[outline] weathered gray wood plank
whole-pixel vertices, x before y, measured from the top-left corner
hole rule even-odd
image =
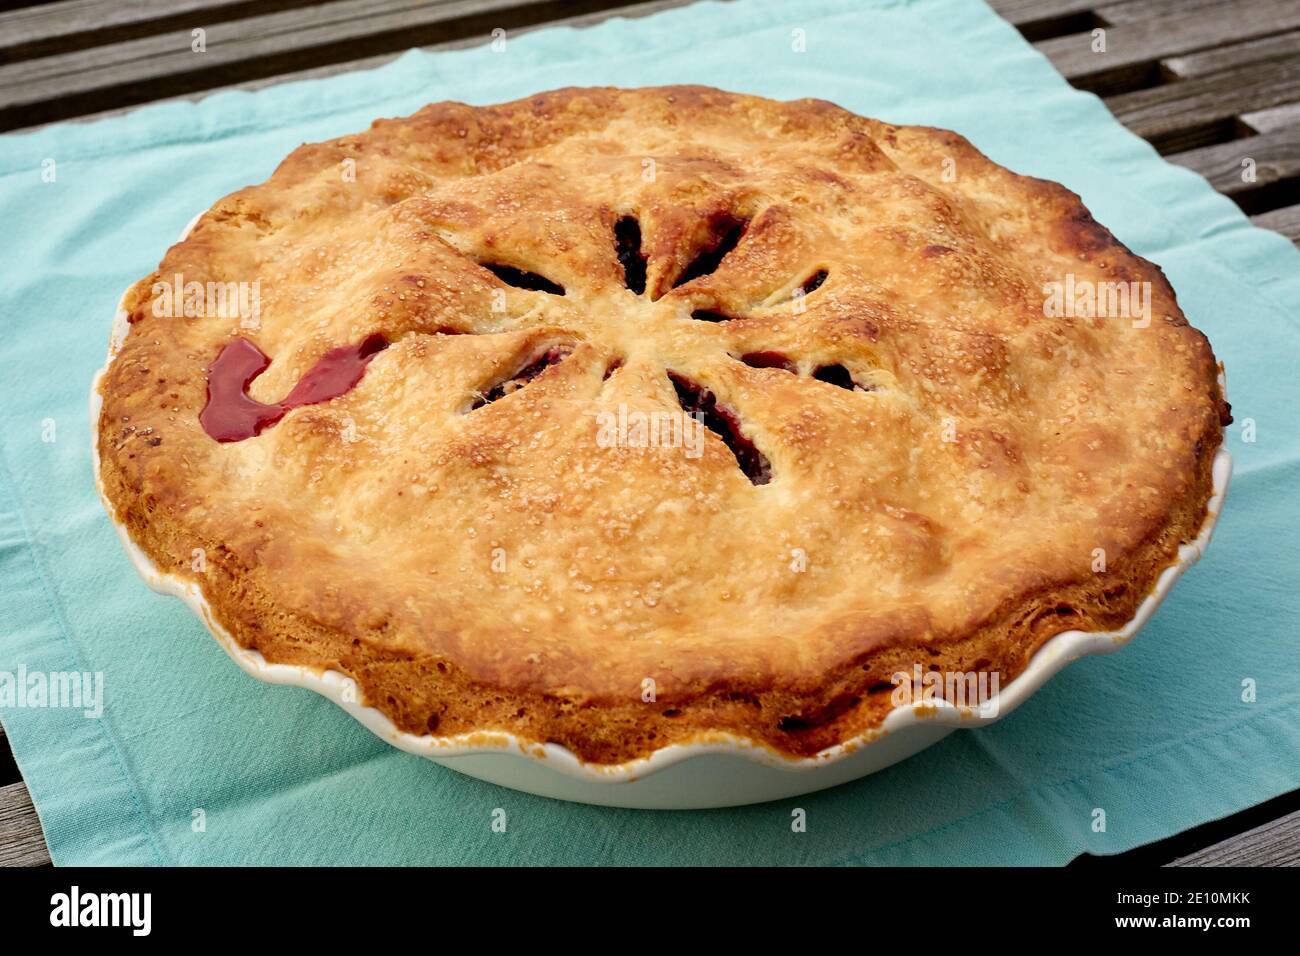
[[[1003,18],[1014,25],[1019,26],[1040,21],[1064,19],[1073,16],[1091,12],[1096,5],[1096,0],[989,0],[989,5]]]
[[[273,12],[291,7],[310,5],[315,0],[64,0],[59,2],[0,12],[0,63],[107,44],[185,26],[206,26],[220,21]]]
[[[162,97],[148,104],[199,100],[214,94],[234,90],[252,91],[290,82],[324,78],[349,72],[376,68],[399,57],[406,50],[324,66],[278,74],[274,76],[231,84],[177,96]],[[510,37],[520,36],[533,30],[560,27],[580,28],[597,24],[613,17],[638,18],[691,3],[696,0],[645,0],[640,3],[518,27],[510,31]],[[436,52],[482,45],[489,41],[487,34],[424,47],[425,52]],[[72,122],[90,122],[127,113],[138,108],[140,103],[67,118]],[[41,128],[52,123],[41,123],[29,129]]]
[[[1170,866],[1300,866],[1300,810],[1239,835],[1171,862]]]
[[[1129,0],[1119,3],[1110,3],[1100,0],[1095,10],[1100,19],[1111,24],[1131,23],[1196,12],[1208,17],[1220,17],[1231,16],[1231,8],[1237,0]]]
[[[24,783],[14,783],[0,788],[0,866],[39,866],[50,865],[51,861],[36,812]]]
[[[1171,153],[1201,146],[1223,139],[1225,131],[1233,130],[1241,114],[1289,104],[1300,100],[1300,61],[1298,57],[1245,67],[1229,74],[1219,73],[1110,97],[1105,101],[1112,113],[1134,132],[1150,141],[1163,153]]]
[[[1250,191],[1300,175],[1300,124],[1272,132],[1199,148],[1167,157],[1170,161],[1198,172],[1218,191],[1231,196]],[[1253,160],[1254,180],[1242,177],[1250,171],[1242,163],[1246,160]]]
[[[1105,29],[1105,52],[1094,51],[1095,39],[1090,31],[1042,41],[1034,45],[1075,85],[1100,92],[1118,91],[1143,81],[1155,71],[1158,60],[1228,43],[1300,29],[1300,0],[1241,0],[1233,6],[1231,15],[1212,16],[1201,10],[1113,26]]]
[[[380,54],[477,36],[486,39],[494,28],[509,28],[630,5],[631,0],[454,0],[432,4],[424,0],[338,0],[327,4],[216,24],[205,30],[205,50],[196,53],[189,29],[99,47],[0,66],[0,128],[14,128]]]
[[[1165,59],[1163,63],[1166,73],[1173,77],[1187,79],[1274,60],[1300,56],[1300,31],[1292,31],[1282,34],[1214,48],[1195,53]]]
[[[1251,217],[1252,223],[1257,226],[1275,231],[1287,237],[1300,247],[1300,205],[1294,205],[1269,211]],[[1300,840],[1300,836],[1296,836],[1296,840]]]

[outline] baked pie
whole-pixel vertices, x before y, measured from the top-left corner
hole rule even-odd
[[[787,755],[809,755],[873,729],[890,709],[897,673],[996,672],[1005,687],[1046,639],[1066,629],[1105,630],[1122,625],[1203,522],[1227,407],[1208,340],[1186,322],[1160,269],[1128,251],[1061,185],[1009,173],[952,131],[878,123],[818,100],[781,102],[685,86],[652,89],[567,89],[481,109],[447,101],[340,139],[296,148],[267,181],[220,199],[124,298],[130,330],[102,380],[98,439],[102,489],[116,520],[160,570],[199,584],[217,624],[268,660],[351,674],[368,703],[411,734],[450,737],[489,729],[565,746],[589,763],[627,762],[671,743],[740,737]]]

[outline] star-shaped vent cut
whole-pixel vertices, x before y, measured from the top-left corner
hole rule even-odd
[[[699,421],[733,456],[737,466],[752,485],[766,485],[776,477],[764,434],[747,420],[743,399],[732,395],[705,365],[703,372],[660,359],[654,344],[664,339],[696,338],[703,353],[738,363],[748,368],[787,374],[814,389],[828,385],[850,391],[871,392],[872,384],[857,380],[845,364],[774,348],[729,349],[715,327],[746,324],[750,310],[705,303],[717,289],[709,280],[726,271],[731,256],[743,256],[753,217],[724,210],[709,217],[655,268],[643,242],[641,221],[636,214],[623,214],[612,222],[611,249],[624,289],[636,298],[619,307],[624,317],[590,327],[584,335],[542,337],[477,383],[459,412],[465,415],[510,399],[566,361],[581,340],[605,351],[603,381],[618,373],[633,351],[640,362],[658,362],[681,411]],[[224,346],[209,369],[208,400],[199,418],[208,435],[222,443],[254,438],[297,407],[335,400],[360,383],[371,360],[399,336],[389,329],[327,351],[279,403],[261,403],[248,396],[248,387],[274,361],[247,337],[234,338]],[[480,276],[502,315],[496,328],[442,327],[412,330],[445,334],[509,335],[526,329],[552,300],[588,314],[592,308],[588,289],[566,276],[544,274],[511,261],[494,247],[489,255],[444,244],[463,274]],[[759,303],[758,312],[786,309],[789,322],[799,322],[808,308],[804,300],[823,288],[831,273],[820,265],[790,281],[784,301]],[[525,293],[512,310],[499,307],[512,289]],[[601,333],[636,326],[635,348],[626,335]],[[563,330],[564,321],[548,323]]]

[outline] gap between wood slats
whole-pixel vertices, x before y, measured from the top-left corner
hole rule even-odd
[[[17,765],[2,725],[0,725],[0,785],[18,782],[22,779],[20,771]]]
[[[0,11],[10,11],[25,8],[29,8],[48,5],[55,0],[0,0]]]
[[[1107,98],[1106,103],[1116,117],[1133,131],[1148,140],[1164,155],[1233,139],[1240,127],[1238,117],[1243,114],[1277,107],[1300,101],[1300,56],[1251,65],[1236,70],[1183,80],[1150,89],[1136,91]]]
[[[1290,126],[1271,132],[1204,147],[1169,156],[1169,160],[1199,173],[1218,191],[1233,198],[1247,214],[1257,214],[1277,207],[1300,204],[1300,126]]]
[[[1096,0],[989,0],[990,6],[1001,16],[1016,27],[1027,40],[1036,41],[1064,35],[1088,31],[1101,24],[1093,11],[1096,6]]]

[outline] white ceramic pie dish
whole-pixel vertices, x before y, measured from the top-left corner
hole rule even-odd
[[[484,731],[452,737],[418,736],[399,730],[382,712],[362,704],[356,682],[341,673],[267,662],[260,653],[243,648],[215,620],[197,584],[162,572],[128,535],[102,490],[96,435],[100,408],[99,383],[131,330],[120,302],[113,325],[107,361],[92,383],[90,398],[92,458],[101,499],[135,568],[151,589],[180,598],[196,613],[235,662],[249,674],[268,683],[305,687],[330,699],[375,734],[396,747],[473,777],[529,793],[584,803],[650,809],[694,809],[749,804],[797,796],[861,778],[919,752],[959,728],[988,724],[1011,712],[1068,663],[1085,655],[1111,652],[1125,645],[1146,624],[1184,570],[1201,558],[1217,523],[1231,475],[1231,455],[1221,447],[1213,464],[1213,493],[1197,538],[1181,545],[1176,562],[1164,570],[1130,622],[1119,630],[1104,632],[1067,631],[1054,636],[1040,648],[1023,671],[980,707],[958,707],[944,701],[897,707],[878,728],[807,758],[788,757],[753,741],[721,733],[696,742],[666,746],[643,758],[616,765],[586,764],[564,746],[523,741],[504,731]],[[181,235],[182,241],[198,219],[197,215]]]

